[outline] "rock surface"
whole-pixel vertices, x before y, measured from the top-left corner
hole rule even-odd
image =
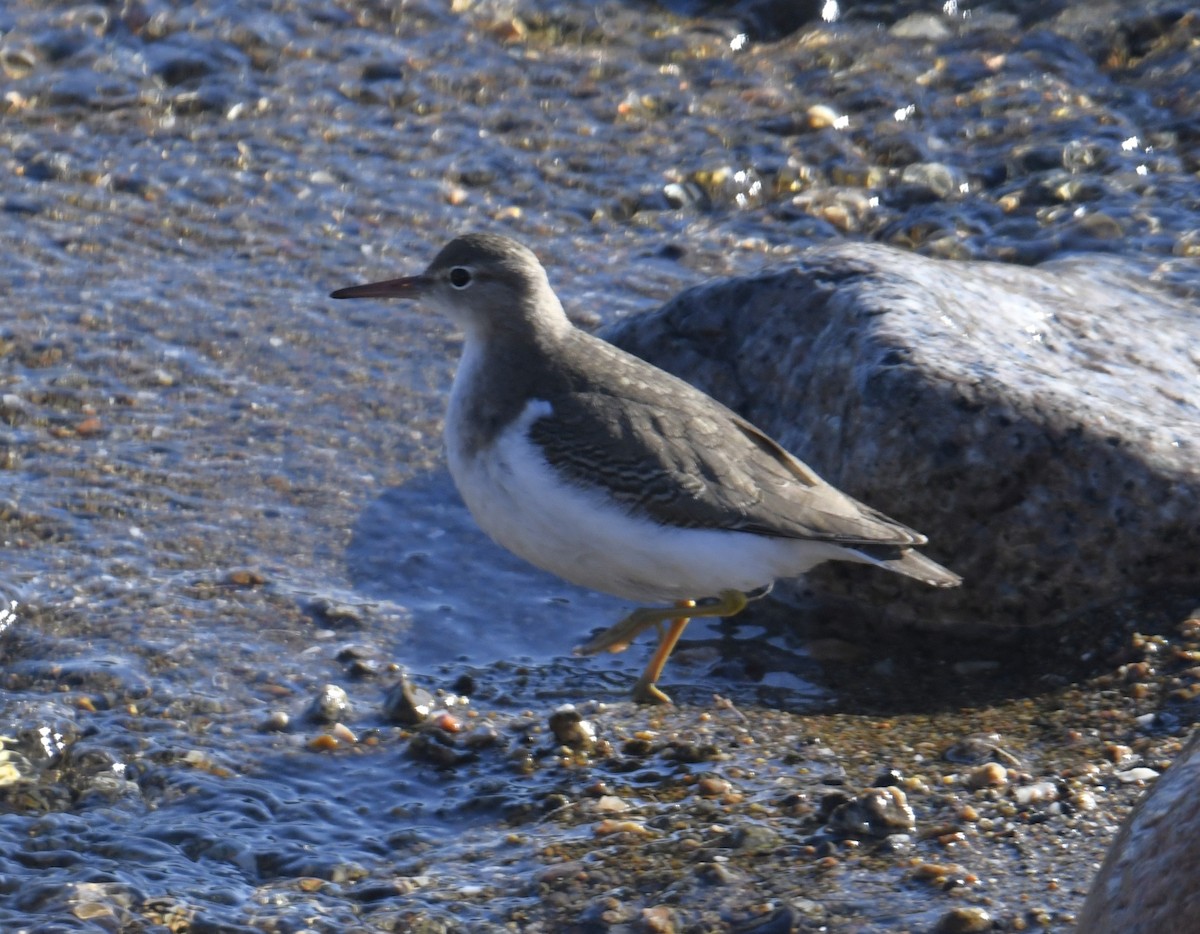
[[[910,581],[856,567],[826,565],[809,575],[816,589],[882,605],[894,619],[973,632],[1054,625],[1118,603],[1154,610],[1175,597],[1197,596],[1200,563],[1200,314],[1120,260],[1091,256],[1062,259],[1034,268],[928,259],[885,246],[848,243],[813,247],[795,268],[755,278],[718,280],[686,291],[651,315],[624,319],[605,336],[622,346],[693,381],[763,427],[832,483],[929,536],[927,554],[962,574],[967,583],[953,591],[930,591]]]
[[[1200,917],[1200,888],[1195,871],[1200,857],[1200,803],[1195,792],[1200,784],[1200,733],[1196,733],[1171,767],[1138,804],[1125,821],[1093,884],[1079,920],[1078,934],[1188,934],[1195,931]]]

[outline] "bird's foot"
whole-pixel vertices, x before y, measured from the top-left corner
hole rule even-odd
[[[725,590],[715,599],[697,605],[692,601],[680,601],[674,608],[640,608],[574,651],[578,655],[588,655],[603,651],[617,652],[627,648],[632,639],[652,625],[658,629],[659,641],[653,656],[632,690],[634,702],[645,704],[672,704],[671,699],[656,685],[670,655],[691,618],[700,617],[722,617],[734,615],[744,609],[748,600],[747,595],[737,590]],[[671,625],[664,630],[663,624],[669,620]]]
[[[632,699],[636,704],[667,706],[673,705],[673,700],[644,674],[636,683],[632,692]]]

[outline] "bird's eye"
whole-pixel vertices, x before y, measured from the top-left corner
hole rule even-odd
[[[459,290],[467,288],[472,283],[472,275],[469,269],[459,266],[451,269],[449,273],[449,281],[454,288]]]

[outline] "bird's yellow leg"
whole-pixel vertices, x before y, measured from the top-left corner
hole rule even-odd
[[[658,688],[657,682],[670,655],[691,618],[689,617],[677,617],[672,620],[670,626],[665,632],[660,630],[660,639],[653,656],[633,688],[632,697],[636,704],[672,704],[671,698]],[[692,602],[681,601],[681,608]]]
[[[690,619],[701,617],[726,617],[735,615],[743,610],[748,602],[745,594],[736,590],[724,590],[715,601],[697,605],[692,601],[679,601],[674,608],[639,608],[624,619],[575,650],[578,655],[591,655],[602,651],[619,652],[627,648],[632,639],[653,625],[659,629],[659,643],[651,660],[634,688],[634,700],[640,703],[670,703],[669,698],[657,688],[656,683],[669,657]],[[661,625],[670,620],[670,627],[664,632]],[[680,617],[679,610],[686,610],[688,616]]]
[[[716,600],[697,605],[692,601],[681,601],[674,607],[638,608],[622,620],[599,634],[585,644],[574,649],[576,655],[592,655],[603,651],[616,652],[623,651],[637,635],[652,626],[660,627],[663,623],[679,618],[679,609],[688,609],[688,618],[711,617],[727,617],[735,615],[743,610],[748,602],[746,595],[737,590],[724,590]]]

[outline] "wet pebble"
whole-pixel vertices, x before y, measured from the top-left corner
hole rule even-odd
[[[703,777],[697,782],[696,789],[698,794],[704,797],[713,798],[721,797],[729,794],[733,788],[732,784],[726,780],[716,777]]]
[[[496,745],[500,740],[500,735],[494,727],[488,726],[480,726],[466,733],[462,740],[463,745],[469,749],[483,749]]]
[[[229,571],[226,575],[226,582],[238,587],[254,587],[261,586],[266,583],[266,577],[260,571],[250,568],[243,568]]]
[[[342,647],[337,653],[335,657],[338,661],[344,664],[347,676],[358,679],[364,679],[374,677],[380,674],[386,667],[385,663],[374,655],[374,651],[370,646],[362,645],[348,645]]]
[[[1154,769],[1147,767],[1138,767],[1132,769],[1121,771],[1116,773],[1116,777],[1123,783],[1129,783],[1148,782],[1157,778],[1160,773]]]
[[[388,691],[383,701],[382,710],[384,716],[390,721],[414,727],[429,718],[433,710],[434,700],[430,693],[414,684],[407,676],[403,676]]]
[[[453,734],[434,728],[428,728],[418,732],[410,741],[407,749],[409,756],[442,768],[450,768],[458,765],[467,760],[473,754],[461,752],[456,748]]]
[[[748,823],[733,828],[717,838],[714,845],[746,853],[765,853],[774,850],[780,843],[779,833],[761,824]]]
[[[574,705],[568,704],[560,707],[550,715],[548,725],[557,742],[572,749],[583,751],[589,750],[595,745],[596,737],[595,725],[591,721],[584,719]]]
[[[974,768],[967,774],[966,781],[967,786],[973,789],[1005,786],[1008,782],[1007,770],[997,763],[989,762]]]
[[[993,921],[991,916],[985,909],[977,907],[959,907],[951,910],[940,917],[934,927],[934,934],[979,934],[993,929]]]
[[[1024,807],[1034,804],[1046,803],[1056,801],[1059,796],[1057,787],[1053,782],[1043,781],[1017,787],[1013,791],[1013,797],[1019,806]]]
[[[965,177],[953,167],[940,163],[914,163],[904,167],[900,175],[900,183],[910,201],[925,200],[944,200],[960,194],[965,183]]]
[[[322,598],[309,602],[309,609],[318,624],[334,629],[363,626],[364,621],[359,607]]]
[[[886,837],[890,834],[910,832],[915,828],[915,815],[903,790],[896,787],[870,789],[846,802],[839,804],[830,814],[828,827],[836,833],[854,836]]]
[[[305,716],[311,721],[318,723],[332,724],[348,717],[351,711],[351,707],[346,691],[336,684],[325,684],[309,704]]]
[[[643,822],[626,819],[604,819],[593,828],[594,834],[598,837],[604,837],[619,834],[628,834],[636,836],[652,836],[653,832]]]
[[[283,732],[287,730],[290,724],[290,717],[285,711],[274,711],[268,715],[269,716],[258,725],[261,732]]]

